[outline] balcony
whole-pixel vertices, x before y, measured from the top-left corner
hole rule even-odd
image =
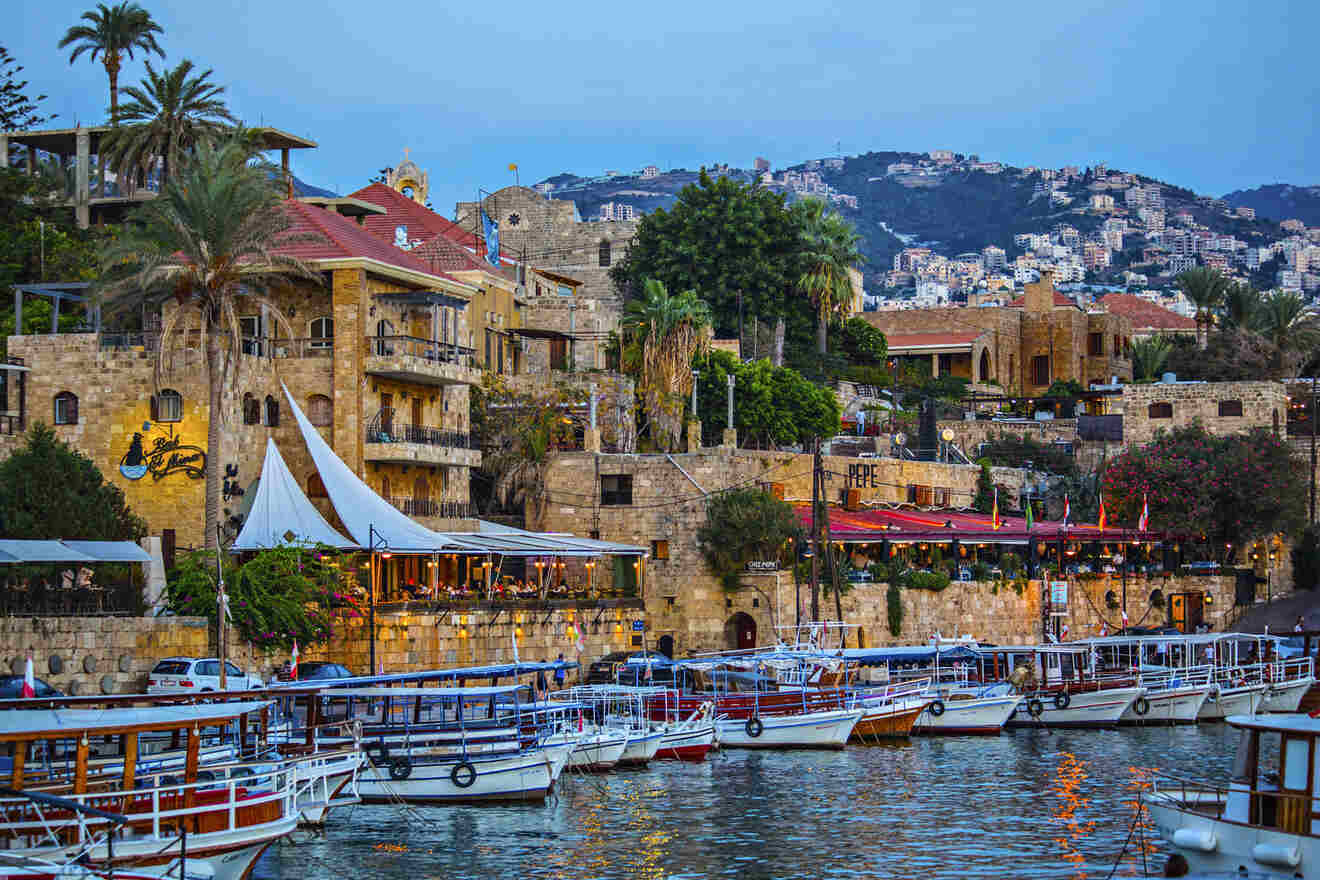
[[[401,497],[391,497],[386,499],[390,504],[409,516],[417,518],[466,519],[473,517],[473,506],[470,502],[438,500],[423,498]]]
[[[428,464],[470,467],[479,467],[481,459],[481,453],[473,437],[468,433],[432,426],[406,424],[399,421],[394,408],[386,408],[376,413],[368,422],[365,432],[364,458],[368,461],[401,464]]]
[[[473,366],[473,349],[462,346],[408,336],[371,336],[366,338],[368,348],[365,364],[365,373],[423,385],[480,384],[482,372]]]

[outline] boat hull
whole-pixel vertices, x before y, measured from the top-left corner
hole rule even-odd
[[[569,757],[567,768],[581,772],[600,773],[609,772],[617,766],[625,751],[629,741],[626,736],[619,736],[608,734],[587,735],[578,741]]]
[[[688,729],[672,731],[665,734],[656,755],[657,760],[679,760],[693,762],[702,762],[715,747],[716,741],[716,729],[714,723],[708,723]]]
[[[996,735],[1001,733],[1007,721],[1022,700],[1020,696],[1008,695],[1006,696],[978,698],[966,700],[942,700],[943,712],[939,715],[934,715],[929,707],[919,715],[913,729],[914,734],[933,735]]]
[[[826,749],[840,749],[844,747],[853,729],[865,714],[865,709],[834,710],[796,715],[773,715],[759,717],[762,727],[758,736],[749,735],[747,719],[717,718],[716,723],[719,740],[723,747],[734,748],[797,749],[817,748]]]
[[[1009,726],[1022,727],[1041,726],[1075,728],[1105,728],[1116,727],[1124,712],[1146,691],[1141,687],[1118,687],[1099,690],[1070,693],[1066,707],[1061,708],[1056,704],[1054,695],[1046,694],[1035,698],[1041,700],[1042,710],[1039,719],[1032,717],[1024,706],[1009,721]]]
[[[399,780],[391,778],[388,766],[369,766],[358,776],[358,794],[364,803],[388,803],[401,801],[414,804],[497,802],[539,802],[545,799],[554,782],[554,757],[543,750],[535,750],[497,758],[471,761],[475,776],[470,786],[459,786],[454,778],[457,762],[414,764],[408,778]]]
[[[656,757],[665,733],[661,729],[644,733],[630,733],[628,742],[618,762],[618,766],[643,766]]]
[[[1149,709],[1143,714],[1138,712],[1140,700],[1136,700],[1125,710],[1120,719],[1123,724],[1176,723],[1196,723],[1200,712],[1210,693],[1209,685],[1148,691],[1145,697]]]
[[[910,736],[914,725],[918,718],[933,701],[930,697],[899,699],[878,707],[867,707],[864,715],[854,727],[850,735],[850,740],[863,742],[881,738],[902,738]]]
[[[1258,710],[1260,712],[1268,712],[1291,713],[1299,711],[1302,701],[1315,682],[1313,676],[1285,681],[1270,686]]]
[[[1209,696],[1198,713],[1198,720],[1222,720],[1231,715],[1256,715],[1264,698],[1268,685],[1260,683],[1233,687],[1225,687],[1221,685],[1218,693]]]
[[[1245,867],[1254,876],[1266,871],[1272,876],[1309,876],[1320,863],[1320,838],[1222,820],[1189,808],[1156,792],[1147,798],[1146,803],[1159,836],[1174,850],[1186,858],[1192,874],[1220,874],[1238,876],[1239,867]]]

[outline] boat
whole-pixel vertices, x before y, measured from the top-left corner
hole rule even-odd
[[[1009,719],[1008,726],[1035,726],[1081,728],[1115,728],[1124,714],[1147,692],[1132,673],[1105,674],[1096,668],[1094,652],[1086,644],[1070,643],[993,649],[996,670],[1002,655],[1006,661],[1004,668],[1011,671],[1009,681],[1025,699],[1022,705]]]
[[[1317,770],[1316,740],[1320,737],[1320,719],[1298,713],[1274,715],[1232,715],[1225,721],[1242,732],[1229,781],[1215,784],[1163,774],[1155,776],[1145,802],[1160,837],[1186,859],[1193,873],[1257,871],[1289,877],[1313,876],[1320,868],[1320,817],[1314,809],[1320,795],[1320,774]]]
[[[1180,635],[1122,635],[1080,640],[1068,644],[1088,646],[1092,664],[1101,673],[1120,678],[1128,676],[1147,691],[1127,708],[1119,719],[1121,724],[1180,723],[1195,723],[1207,700],[1215,691],[1213,663],[1201,663],[1195,643]]]
[[[0,849],[6,856],[63,861],[81,853],[86,859],[119,867],[169,865],[185,848],[189,859],[207,863],[216,880],[243,880],[266,848],[298,826],[296,760],[263,761],[258,766],[242,763],[200,768],[199,757],[203,728],[229,729],[239,718],[268,705],[259,701],[201,705],[99,710],[73,709],[14,709],[0,715],[0,743],[13,744],[9,772],[11,796],[0,796]],[[136,773],[137,741],[145,733],[182,731],[187,739],[187,758],[181,773]],[[33,787],[36,793],[68,799],[93,809],[124,815],[128,822],[116,825],[109,818],[49,810],[27,796],[27,760],[45,761],[44,780]],[[90,741],[100,737],[118,738],[125,759],[118,772],[90,774]],[[70,775],[51,775],[49,765],[56,759],[72,758]]]
[[[866,742],[884,738],[898,738],[910,736],[919,717],[939,699],[930,692],[930,679],[918,679],[857,692],[857,705],[866,710],[849,737],[855,741]]]
[[[698,762],[704,761],[710,752],[717,747],[717,729],[711,718],[713,707],[713,702],[704,702],[684,719],[679,721],[670,721],[662,738],[656,757],[662,759]]]

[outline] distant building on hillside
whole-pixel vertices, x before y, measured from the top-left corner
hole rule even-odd
[[[1236,213],[1238,217],[1249,220],[1256,220],[1256,213],[1254,209],[1246,206],[1238,206],[1236,209]]]
[[[644,179],[649,179],[657,177],[660,175],[660,171],[657,165],[648,165],[643,168],[641,172],[641,177]]]
[[[758,157],[754,160],[753,167],[756,172],[765,172],[770,170],[771,164],[768,160],[762,157]]]
[[[599,219],[606,222],[621,221],[634,221],[636,218],[634,206],[619,202],[608,202],[601,205]]]
[[[1006,254],[1003,249],[993,245],[989,245],[981,251],[984,267],[987,271],[1000,270],[1006,268]]]

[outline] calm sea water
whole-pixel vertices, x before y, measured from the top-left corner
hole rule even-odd
[[[1229,769],[1237,733],[1223,724],[1192,727],[1073,732],[1011,731],[995,738],[922,738],[889,746],[851,746],[842,752],[722,752],[702,765],[656,762],[649,768],[597,777],[563,776],[547,805],[533,807],[347,808],[333,814],[323,836],[304,835],[269,850],[255,871],[258,880],[321,878],[416,880],[463,878],[869,878],[874,877],[1105,878],[1127,848],[1115,876],[1143,876],[1140,832],[1131,839],[1134,795],[1146,769],[1222,779]],[[1150,874],[1160,874],[1167,851],[1147,837]]]

